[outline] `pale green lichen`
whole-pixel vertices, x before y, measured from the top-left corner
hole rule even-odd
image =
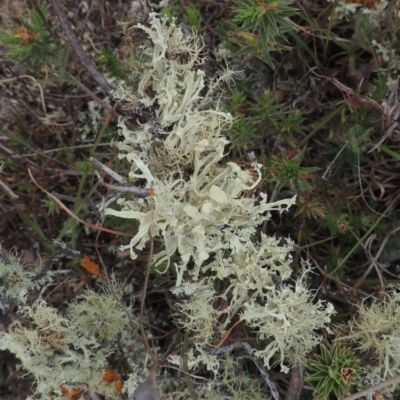
[[[43,399],[52,399],[61,393],[59,388],[72,382],[86,391],[90,388],[108,399],[115,399],[115,387],[103,380],[104,370],[108,365],[107,358],[113,351],[114,344],[109,341],[123,335],[127,332],[128,321],[125,312],[118,306],[118,302],[106,291],[100,295],[88,291],[71,306],[64,317],[57,310],[49,306],[42,300],[38,300],[31,306],[24,307],[21,311],[21,322],[17,322],[10,327],[9,333],[0,333],[0,350],[8,350],[14,353],[19,359],[24,369],[33,375],[36,383],[35,393]],[[97,317],[98,321],[92,319]]]
[[[40,266],[35,269],[36,270],[31,271],[26,268],[20,263],[20,259],[14,253],[5,251],[0,244],[0,295],[4,295],[21,303],[25,303],[28,291],[36,287],[40,287],[45,284],[51,281],[51,273],[42,271]]]
[[[106,342],[116,340],[121,333],[121,329],[126,323],[126,313],[129,309],[123,309],[117,300],[121,295],[121,290],[116,290],[117,298],[112,295],[105,287],[101,294],[88,290],[68,307],[67,314],[78,335],[93,335],[97,340]],[[114,289],[118,287],[116,283],[112,284]]]
[[[252,299],[245,303],[241,318],[246,321],[250,327],[256,327],[260,339],[269,340],[269,344],[263,349],[256,351],[257,356],[263,358],[265,365],[270,365],[272,357],[277,356],[283,370],[289,372],[284,363],[285,360],[290,359],[292,365],[299,365],[303,363],[307,354],[321,341],[314,333],[315,329],[326,327],[330,321],[330,315],[335,311],[330,303],[324,306],[322,301],[313,303],[313,293],[308,288],[305,282],[308,270],[305,270],[300,278],[295,282],[294,287],[290,285],[269,291],[265,305],[258,304],[256,300]]]
[[[264,384],[260,381],[256,380],[245,371],[238,359],[230,355],[225,355],[219,357],[215,364],[215,374],[219,378],[211,384],[203,384],[199,383],[195,386],[197,395],[199,400],[267,400],[271,398],[265,394]],[[160,384],[161,391],[168,394],[168,399],[180,400],[187,400],[191,397],[186,385],[182,384],[178,385],[166,384]]]
[[[149,240],[148,232],[154,237],[161,236],[166,247],[154,256],[154,263],[160,263],[167,260],[178,251],[182,261],[178,266],[177,286],[180,285],[189,260],[193,260],[196,266],[192,274],[194,279],[198,278],[202,264],[213,254],[224,253],[232,247],[240,246],[240,242],[247,242],[257,226],[269,218],[268,212],[274,210],[282,211],[294,203],[295,198],[269,203],[265,197],[257,204],[255,197],[245,197],[243,192],[253,189],[261,180],[260,165],[254,162],[252,171],[241,169],[236,163],[230,162],[223,166],[219,164],[224,155],[227,140],[221,129],[232,123],[231,114],[221,111],[218,101],[213,101],[213,94],[223,81],[231,78],[232,73],[227,72],[206,83],[204,73],[197,67],[205,61],[201,55],[202,45],[199,39],[193,36],[183,40],[181,29],[172,24],[168,25],[166,18],[159,18],[152,13],[149,27],[137,26],[148,34],[154,44],[143,51],[150,60],[140,82],[138,94],[127,96],[128,88],[123,87],[116,93],[126,102],[131,100],[133,108],[138,103],[154,108],[154,118],[133,131],[128,129],[122,118],[119,123],[122,142],[116,144],[120,150],[120,157],[126,158],[131,164],[130,180],[145,179],[147,187],[152,187],[156,194],[151,198],[120,201],[121,211],[107,209],[106,214],[139,220],[140,226],[138,232],[129,245],[132,257],[136,258],[136,250],[141,250]],[[154,93],[152,97],[148,96],[148,92]]]
[[[339,19],[343,19],[350,20],[354,15],[354,14],[358,13],[364,18],[368,18],[374,23],[378,25],[385,17],[385,11],[388,6],[388,0],[375,1],[373,5],[369,7],[369,4],[364,3],[350,2],[346,0],[327,0],[330,2],[334,3],[334,14],[335,18]]]
[[[183,300],[178,306],[181,315],[180,320],[180,325],[193,332],[195,332],[195,337],[194,339],[197,345],[206,344],[210,342],[216,328],[217,322],[216,318],[219,313],[215,310],[214,303],[216,299],[215,291],[210,283],[205,280],[201,282],[185,282],[179,287],[172,289],[173,294],[177,296],[186,296],[188,300]]]
[[[295,197],[269,203],[265,194],[247,195],[261,181],[261,165],[256,162],[247,170],[232,162],[222,163],[228,142],[222,130],[232,125],[232,116],[222,110],[220,98],[216,91],[224,81],[229,82],[234,74],[229,70],[208,80],[200,67],[204,64],[203,43],[195,34],[185,36],[180,28],[155,14],[151,14],[148,27],[138,24],[125,33],[140,31],[148,37],[142,47],[142,73],[134,75],[140,81],[136,89],[122,85],[115,93],[128,109],[136,111],[142,123],[135,129],[128,128],[123,117],[119,121],[121,141],[115,143],[120,152],[119,157],[124,158],[130,163],[129,177],[134,184],[139,179],[154,190],[155,195],[144,199],[119,199],[120,210],[107,209],[106,214],[139,221],[139,231],[123,249],[130,249],[132,259],[152,238],[160,238],[163,245],[154,255],[153,264],[169,263],[172,257],[178,255],[181,260],[174,264],[176,275],[176,286],[173,292],[180,297],[178,324],[194,335],[194,346],[188,353],[189,369],[203,365],[217,376],[220,372],[219,360],[205,351],[205,346],[217,344],[216,338],[226,332],[229,316],[237,314],[264,339],[270,341],[265,349],[258,352],[268,366],[277,360],[285,371],[288,365],[300,364],[306,355],[320,340],[314,331],[326,326],[334,309],[320,301],[314,302],[314,294],[306,288],[304,274],[291,286],[286,286],[279,294],[274,283],[274,275],[284,280],[291,276],[291,256],[292,242],[288,239],[282,240],[262,234],[261,239],[257,238],[257,227],[270,218],[271,211],[286,211],[295,201]],[[221,313],[215,309],[215,300],[218,296],[229,300]],[[214,292],[216,280],[223,283],[219,292]],[[180,366],[180,357],[174,356],[169,360]]]
[[[400,300],[400,293],[395,288],[388,291],[387,296],[383,301],[375,300],[369,306],[364,302],[359,308],[358,313],[355,318],[350,324],[350,333],[340,340],[346,340],[350,339],[358,349],[368,353],[381,369],[383,372],[383,377],[389,375],[393,376],[399,373],[400,369]]]

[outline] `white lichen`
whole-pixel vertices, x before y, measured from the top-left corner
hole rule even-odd
[[[202,41],[195,34],[186,36],[178,26],[155,14],[151,14],[148,26],[138,24],[126,31],[127,35],[140,31],[148,38],[142,44],[142,74],[134,73],[139,82],[136,89],[123,85],[114,93],[129,109],[137,112],[141,124],[135,129],[128,128],[124,118],[119,119],[119,132],[121,140],[115,143],[119,150],[119,157],[127,160],[130,165],[129,177],[134,184],[139,180],[154,191],[153,196],[143,199],[119,199],[120,210],[108,208],[106,214],[139,221],[138,232],[123,249],[130,249],[132,259],[150,242],[150,236],[161,239],[162,247],[154,254],[153,263],[170,265],[172,256],[180,260],[174,263],[176,274],[176,286],[173,292],[180,299],[178,325],[193,334],[195,348],[189,349],[188,358],[189,369],[204,365],[216,375],[220,373],[219,360],[205,351],[207,345],[217,345],[215,337],[225,334],[231,315],[237,315],[262,338],[269,341],[269,345],[257,354],[265,360],[265,365],[270,365],[272,359],[278,360],[285,371],[288,365],[301,363],[305,356],[320,340],[313,331],[326,325],[333,311],[332,307],[313,301],[314,295],[304,283],[305,274],[292,286],[287,286],[278,293],[274,283],[274,274],[284,280],[291,276],[291,256],[292,242],[288,239],[282,240],[262,234],[261,239],[257,238],[257,227],[270,218],[271,212],[287,210],[295,201],[295,197],[270,203],[264,194],[257,196],[248,194],[261,181],[261,165],[254,161],[250,169],[243,169],[234,162],[225,162],[227,139],[222,131],[232,125],[232,116],[221,108],[221,91],[223,82],[229,83],[235,74],[228,70],[208,80],[201,68],[205,61]],[[214,304],[217,298],[226,299],[224,310],[217,311]],[[169,360],[180,366],[180,357],[176,356]],[[221,282],[219,291],[215,292],[215,281]],[[130,38],[131,43],[137,43],[136,38]]]

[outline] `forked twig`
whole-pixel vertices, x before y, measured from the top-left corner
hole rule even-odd
[[[110,233],[122,236],[132,236],[129,234],[120,232],[110,229],[92,224],[85,221],[78,217],[55,196],[47,191],[37,183],[32,174],[29,168],[28,167],[28,172],[32,180],[36,185],[39,188],[56,202],[72,217],[79,222],[92,229]]]
[[[129,185],[126,179],[122,177],[111,169],[97,160],[96,158],[90,157],[89,160],[91,162],[99,169],[103,171],[112,177],[112,178],[123,186]]]
[[[101,212],[110,204],[119,198],[125,193],[129,193],[133,195],[138,198],[145,198],[154,195],[154,191],[150,188],[148,189],[129,185],[128,181],[117,173],[111,169],[94,158],[90,156],[90,160],[97,168],[111,176],[114,180],[118,182],[121,186],[106,183],[97,171],[96,172],[100,184],[112,190],[119,192],[99,207],[99,211]]]

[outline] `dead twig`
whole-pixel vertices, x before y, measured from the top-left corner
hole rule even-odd
[[[327,179],[326,176],[331,170],[335,162],[347,145],[348,143],[347,139],[346,141],[339,152],[338,152],[334,158],[331,162],[326,169],[325,173],[323,174],[322,179],[325,180]]]
[[[124,233],[92,224],[87,222],[83,220],[77,216],[62,203],[58,198],[47,191],[37,183],[32,174],[29,168],[28,169],[28,173],[35,185],[55,201],[72,217],[79,222],[92,229],[97,230],[121,236],[124,236],[131,237],[131,234]]]
[[[377,392],[384,388],[388,386],[394,385],[400,382],[400,375],[398,375],[378,384],[367,388],[357,393],[350,396],[344,398],[343,400],[355,400],[359,398],[375,392]]]
[[[111,169],[94,158],[90,157],[90,161],[99,169],[111,176],[114,180],[118,182],[121,186],[106,183],[102,177],[96,172],[100,184],[112,190],[120,192],[115,195],[102,205],[99,208],[100,213],[110,204],[122,196],[123,194],[128,193],[132,194],[138,198],[145,198],[154,195],[154,190],[150,188],[149,189],[132,186],[130,186],[127,180]]]
[[[14,199],[18,199],[20,197],[16,194],[9,188],[7,184],[0,179],[0,185],[9,196]]]
[[[255,364],[267,385],[271,391],[272,396],[276,400],[280,399],[278,391],[274,382],[270,378],[268,373],[265,369],[261,363],[254,358],[254,351],[248,343],[244,342],[235,342],[211,351],[210,350],[210,354],[216,355],[229,353],[237,349],[243,349],[249,354],[248,358],[252,360]]]
[[[365,95],[361,95],[357,93],[352,89],[345,85],[335,78],[330,78],[326,76],[318,74],[310,68],[310,70],[313,74],[318,77],[329,81],[336,86],[339,90],[345,94],[348,99],[356,98],[361,103],[372,109],[374,109],[380,113],[382,117],[383,128],[387,130],[382,137],[368,152],[368,154],[379,148],[380,145],[395,131],[400,127],[400,125],[397,121],[400,116],[399,89],[397,86],[392,89],[387,98],[382,100],[380,104],[369,97]]]
[[[142,12],[142,20],[143,24],[146,24],[149,18],[149,8],[146,0],[139,0],[140,7]]]
[[[58,19],[66,37],[71,48],[72,54],[74,58],[91,76],[102,89],[111,97],[113,88],[106,80],[103,76],[98,70],[96,66],[89,56],[85,53],[75,34],[70,27],[68,20],[60,5],[60,0],[50,0],[53,10]]]
[[[124,178],[105,165],[100,162],[96,159],[92,157],[88,158],[96,167],[104,172],[110,176],[121,185],[123,186],[127,186],[128,185],[128,181]]]
[[[299,400],[304,385],[303,374],[303,370],[301,366],[294,366],[291,370],[291,375],[289,385],[286,393],[285,400]]]

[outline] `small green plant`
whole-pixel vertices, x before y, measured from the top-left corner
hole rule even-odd
[[[273,175],[273,180],[279,182],[279,188],[281,188],[293,185],[298,192],[310,191],[312,190],[312,186],[309,181],[313,178],[313,173],[319,169],[315,167],[302,167],[301,162],[305,153],[301,153],[295,158],[290,158],[285,154],[281,154],[281,156],[275,156],[270,159],[270,170]]]
[[[201,18],[199,13],[197,9],[194,5],[190,5],[190,6],[186,8],[186,17],[189,25],[199,31],[201,26]]]
[[[20,26],[15,28],[13,32],[0,31],[0,43],[7,44],[10,48],[7,56],[14,61],[26,63],[28,66],[39,67],[45,63],[50,58],[54,58],[57,53],[57,49],[63,48],[53,36],[54,32],[49,23],[50,18],[49,7],[45,4],[39,1],[38,9],[32,11],[30,20],[21,18],[20,22]]]
[[[285,34],[293,29],[288,17],[293,16],[296,12],[295,8],[291,6],[294,0],[262,0],[258,1],[252,0],[233,0],[233,10],[235,14],[234,23],[239,29],[231,29],[236,32],[232,36],[232,40],[238,44],[241,48],[237,55],[252,53],[274,69],[274,65],[269,52],[287,50],[291,48],[287,45],[283,43],[287,41]]]
[[[117,56],[109,50],[104,48],[97,57],[97,63],[104,71],[108,71],[113,77],[124,80],[129,76],[128,70],[127,69],[120,60],[118,60]]]
[[[318,382],[315,391],[315,395],[322,400],[328,400],[331,394],[335,395],[337,400],[339,400],[350,393],[350,388],[358,384],[360,377],[361,368],[358,360],[351,350],[340,346],[335,346],[331,352],[324,345],[320,345],[321,354],[315,356],[315,360],[312,360],[307,363],[307,367],[314,373],[305,379],[311,382]]]

